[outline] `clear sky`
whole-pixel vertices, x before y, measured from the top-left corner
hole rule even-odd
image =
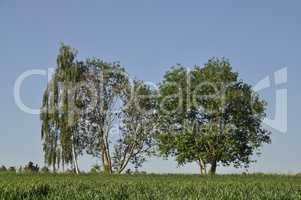
[[[43,165],[43,160],[40,137],[40,125],[39,116],[24,113],[15,105],[13,92],[14,83],[20,74],[29,69],[45,69],[56,66],[56,58],[60,42],[68,44],[79,50],[79,58],[96,56],[107,61],[120,61],[133,77],[158,83],[164,74],[172,65],[179,63],[190,67],[196,64],[202,65],[212,56],[229,58],[235,71],[239,72],[243,80],[254,85],[267,76],[273,77],[275,71],[287,67],[288,83],[277,86],[273,85],[260,93],[269,101],[268,118],[274,119],[275,114],[276,88],[288,89],[288,129],[285,134],[273,129],[272,145],[265,145],[257,163],[251,166],[250,171],[281,173],[301,172],[301,156],[300,105],[301,65],[299,60],[301,56],[301,1],[297,0],[280,1],[276,0],[256,0],[250,1],[232,0],[222,1],[210,0],[206,1],[192,0],[183,1],[173,0],[105,0],[73,1],[53,0],[49,1],[33,0],[20,1],[12,0],[0,0],[0,66],[2,70],[0,74],[1,95],[0,114],[0,164],[22,166],[30,160]],[[39,108],[42,94],[47,82],[47,77],[34,76],[25,80],[21,92],[22,100],[30,107]],[[173,161],[165,161],[156,158],[145,164],[144,169],[150,172],[197,172],[197,167],[193,164],[179,169]],[[86,158],[80,161],[80,167],[86,169],[97,161]],[[239,172],[231,168],[221,168],[217,172]]]

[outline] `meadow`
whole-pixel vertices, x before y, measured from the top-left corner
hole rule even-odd
[[[95,175],[49,174],[26,174],[0,173],[0,200],[32,200],[45,199],[57,200],[61,199],[68,200],[89,200],[112,199],[117,200],[128,199],[139,200],[143,199],[168,200],[188,200],[205,199],[234,200],[267,199],[272,200],[279,199],[283,200],[296,199],[301,199],[301,177],[297,176],[263,175],[229,175],[209,176],[187,175],[115,175],[111,176]]]

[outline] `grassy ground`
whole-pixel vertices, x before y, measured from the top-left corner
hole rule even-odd
[[[80,199],[84,200],[109,199],[146,199],[165,200],[206,199],[218,199],[237,200],[244,199],[248,200],[253,199],[270,199],[272,200],[301,199],[301,177],[293,176],[263,175],[230,175],[210,177],[204,177],[184,175],[131,175],[116,176],[82,175],[78,176],[72,175],[53,175],[41,174],[37,175],[13,174],[2,174],[0,176],[0,200],[26,199],[30,200],[45,199],[52,199],[73,200]]]

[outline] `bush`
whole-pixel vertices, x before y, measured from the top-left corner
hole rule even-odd
[[[50,171],[48,167],[44,166],[40,171],[43,173],[49,173]]]
[[[39,168],[37,164],[35,166],[34,163],[30,161],[24,168],[24,171],[27,172],[35,173],[39,172]]]
[[[101,167],[100,166],[96,164],[95,166],[94,164],[90,170],[90,173],[94,174],[97,173],[101,173]]]
[[[8,168],[8,171],[11,172],[16,172],[16,168],[13,166],[12,166]]]
[[[3,164],[0,168],[0,172],[4,172],[8,170],[7,169]]]

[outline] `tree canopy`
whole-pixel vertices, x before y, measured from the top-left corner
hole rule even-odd
[[[160,85],[158,102],[160,106],[157,121],[160,126],[158,137],[160,153],[166,156],[170,155],[175,156],[177,161],[180,165],[189,162],[198,162],[201,174],[206,173],[206,165],[211,164],[210,172],[215,175],[217,164],[228,165],[232,164],[236,167],[243,165],[247,167],[252,162],[251,157],[258,148],[264,143],[270,143],[270,133],[262,127],[262,121],[265,116],[265,111],[266,103],[253,91],[251,86],[239,79],[238,74],[232,70],[230,63],[225,59],[219,59],[215,58],[210,60],[203,67],[195,66],[191,71],[181,66],[176,66],[166,73],[163,80]]]
[[[44,93],[41,112],[43,147],[46,165],[53,165],[53,171],[62,166],[69,165],[78,173],[79,169],[77,162],[79,156],[86,153],[100,158],[105,172],[109,174],[114,172],[119,173],[123,172],[129,163],[140,165],[149,153],[152,146],[153,137],[150,122],[152,119],[153,102],[149,99],[142,99],[141,97],[151,95],[152,91],[143,81],[131,81],[124,69],[117,63],[107,63],[96,58],[88,59],[85,61],[76,61],[76,51],[68,46],[62,44],[57,60],[57,68]]]
[[[131,164],[137,170],[147,158],[157,152],[164,157],[173,156],[180,166],[190,162],[197,162],[200,168],[200,174],[206,174],[210,165],[210,174],[215,174],[218,165],[241,167],[248,167],[252,161],[252,155],[259,152],[261,146],[265,143],[270,143],[270,132],[263,128],[262,123],[265,116],[266,103],[257,93],[252,90],[252,86],[240,79],[238,73],[234,72],[228,60],[215,58],[211,59],[203,66],[196,66],[190,70],[178,64],[167,71],[157,89],[152,88],[141,80],[132,80],[119,62],[111,63],[105,62],[97,58],[89,58],[84,61],[77,61],[77,51],[63,44],[60,49],[57,59],[57,67],[44,92],[40,117],[42,122],[41,132],[45,162],[48,166],[52,166],[53,171],[70,166],[75,172],[79,174],[78,158],[84,154],[88,154],[98,158],[102,164],[102,169],[106,174],[121,173]]]

